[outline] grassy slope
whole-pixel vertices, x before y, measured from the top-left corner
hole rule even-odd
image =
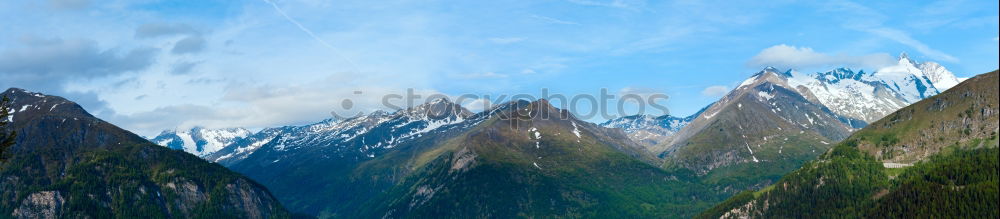
[[[858,148],[886,162],[911,163],[922,159],[950,146],[963,145],[969,140],[989,138],[998,128],[997,120],[998,98],[997,73],[993,72],[970,79],[964,83],[943,93],[916,103],[895,112],[857,132],[851,137],[859,140]]]
[[[704,128],[691,136],[677,150],[666,155],[665,167],[669,169],[679,169],[686,168],[695,170],[702,174],[700,183],[713,188],[712,192],[725,196],[734,195],[743,190],[750,189],[759,189],[777,181],[786,174],[799,168],[806,162],[815,158],[832,147],[828,142],[835,142],[847,134],[846,127],[834,118],[818,116],[830,114],[823,106],[810,102],[796,92],[770,82],[766,82],[748,88],[744,87],[731,94],[732,98],[718,102],[720,108],[708,121]],[[759,92],[765,92],[773,95],[772,99],[762,100],[759,96]],[[808,119],[802,115],[812,115]],[[751,155],[748,146],[754,151]],[[755,162],[752,158],[756,158],[760,162]]]

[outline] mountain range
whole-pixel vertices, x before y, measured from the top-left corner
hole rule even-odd
[[[348,119],[329,119],[306,125],[267,128],[254,132],[241,128],[168,130],[147,140],[91,116],[77,105],[62,98],[13,89],[3,93],[14,98],[10,120],[20,134],[13,159],[0,170],[1,212],[18,217],[71,217],[91,215],[189,217],[193,215],[218,215],[223,217],[290,218],[289,210],[323,218],[342,218],[625,217],[649,218],[708,217],[801,217],[806,207],[787,200],[832,193],[828,190],[807,188],[804,183],[830,184],[841,190],[838,172],[823,165],[845,161],[866,177],[860,194],[892,197],[903,202],[914,188],[897,186],[901,183],[922,183],[919,178],[963,158],[983,159],[978,150],[996,143],[996,88],[984,85],[996,80],[996,72],[965,81],[933,62],[917,63],[902,54],[896,64],[869,73],[842,68],[812,74],[766,67],[714,102],[688,117],[636,115],[613,119],[598,125],[580,120],[567,110],[555,108],[545,100],[514,100],[475,114],[444,98],[394,112],[377,111]],[[840,201],[816,215],[832,215],[860,202],[846,199],[811,200],[815,202]],[[903,174],[871,167],[880,162],[886,167],[909,167]],[[876,199],[875,205],[893,212],[903,207]],[[901,179],[885,181],[881,172]],[[961,194],[943,194],[961,202]],[[980,186],[983,179],[977,178],[968,182]],[[988,174],[984,182],[996,182]],[[132,209],[121,203],[135,203]],[[935,112],[949,116],[932,117]]]
[[[660,190],[678,191],[683,188],[699,198],[662,201],[661,206],[674,206],[675,215],[693,215],[692,209],[702,209],[742,190],[763,188],[821,154],[856,130],[892,111],[940,92],[938,87],[949,87],[961,80],[935,63],[917,63],[902,54],[897,65],[869,73],[844,68],[810,74],[766,68],[751,77],[718,101],[687,117],[636,115],[610,120],[599,125],[577,120],[555,133],[578,133],[581,127],[591,126],[591,132],[604,137],[603,146],[628,156],[631,161],[659,167],[663,176],[676,179]],[[489,138],[467,141],[469,132],[485,128],[482,123],[519,105],[540,105],[515,101],[475,114],[445,99],[437,99],[422,105],[392,113],[381,111],[343,120],[329,119],[308,125],[266,128],[256,133],[218,140],[196,140],[196,133],[243,133],[242,129],[210,130],[197,128],[183,132],[165,132],[153,140],[164,145],[185,150],[244,174],[266,185],[292,210],[325,217],[360,216],[376,216],[374,212],[437,212],[417,207],[417,193],[437,192],[434,187],[421,188],[413,182],[434,182],[441,186],[454,184],[457,177],[443,181],[442,177],[451,175],[426,164],[431,161],[443,159],[453,163],[459,148],[478,147],[479,141],[513,141],[507,132],[490,132]],[[511,211],[501,211],[489,208],[467,209],[454,216],[480,216],[493,212],[517,212],[532,216],[559,215],[591,209],[579,206],[559,212],[538,211],[539,206],[525,206],[525,200],[511,200],[520,206]],[[354,210],[377,205],[379,210],[366,215]],[[385,203],[405,201],[412,203],[406,208]],[[461,187],[472,192],[484,192],[485,187]],[[524,164],[530,155],[512,159]],[[544,163],[533,161],[531,166],[542,168]],[[524,189],[535,185],[521,183]],[[440,203],[428,207],[441,209]],[[540,149],[543,141],[535,141]]]
[[[306,126],[265,129],[207,157],[258,180],[269,187],[294,210],[326,217],[398,217],[402,215],[449,215],[461,217],[536,215],[592,214],[617,212],[626,215],[641,215],[650,213],[627,208],[614,211],[602,209],[612,205],[581,204],[577,202],[609,201],[625,207],[639,205],[633,196],[647,189],[665,190],[694,185],[657,168],[654,157],[637,144],[631,142],[620,130],[603,128],[574,118],[568,111],[556,109],[543,100],[534,102],[516,101],[501,105],[481,113],[473,114],[446,99],[440,99],[393,113],[378,112],[342,121],[326,121]],[[477,205],[444,207],[443,203],[454,203],[458,199],[469,199],[464,194],[493,194],[497,199],[468,200],[481,203]],[[604,175],[607,168],[626,168],[597,181],[566,178],[592,175]],[[647,203],[663,210],[671,209],[667,197],[656,197],[657,202]],[[657,186],[629,183],[626,178],[660,181]],[[510,191],[497,190],[493,183],[509,184]],[[678,194],[669,199],[682,199],[686,202],[699,202]],[[559,189],[559,193],[539,192],[544,188]],[[602,200],[606,196],[616,199]],[[461,206],[464,210],[453,211]]]
[[[998,154],[998,92],[998,72],[994,71],[967,80],[942,93],[896,111],[852,135],[815,160],[790,173],[773,185],[759,190],[743,192],[701,214],[700,218],[759,218],[838,217],[894,218],[933,217],[979,218],[995,218],[999,216],[997,191],[1000,180]]]
[[[702,176],[705,184],[715,186],[720,191],[733,193],[747,189],[759,189],[774,182],[782,176],[822,153],[857,129],[863,127],[893,111],[930,96],[937,94],[962,80],[936,63],[930,62],[920,63],[913,61],[904,53],[900,57],[896,65],[881,68],[872,73],[842,68],[809,74],[791,70],[782,71],[769,67],[752,76],[718,101],[690,116],[686,117],[636,115],[611,120],[602,124],[606,127],[621,128],[634,140],[646,146],[650,152],[663,159],[665,168],[678,168],[691,170]]]
[[[839,116],[845,118],[851,128],[860,128],[898,109],[948,89],[963,80],[936,62],[917,62],[910,59],[906,53],[902,53],[896,64],[880,68],[872,73],[867,73],[862,70],[856,72],[848,68],[839,68],[826,72],[804,73],[793,70],[782,71],[769,67],[764,70],[779,73],[791,89],[812,102],[821,104]],[[660,116],[636,115],[617,118],[601,124],[610,128],[621,128],[631,135],[635,141],[656,144],[648,139],[661,141],[670,137],[705,111],[705,108],[687,117],[682,118],[666,115]],[[737,87],[742,87],[756,80],[756,74],[742,83]],[[652,121],[655,117],[658,122],[636,122],[636,121]]]

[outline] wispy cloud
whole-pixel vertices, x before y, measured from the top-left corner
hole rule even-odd
[[[835,54],[829,54],[817,52],[808,47],[798,47],[782,44],[766,48],[750,59],[747,63],[748,67],[759,68],[768,66],[777,67],[783,69],[811,70],[815,68],[838,67],[849,67],[875,69],[893,64],[896,60],[891,56],[884,53],[857,55]]]
[[[545,22],[553,24],[570,25],[580,25],[579,23],[560,19],[550,17],[546,16],[536,15],[530,15],[531,18],[539,20]]]
[[[701,93],[703,96],[714,97],[718,97],[724,95],[730,91],[729,87],[721,85],[713,85],[715,86],[710,86],[703,89]]]
[[[959,62],[958,58],[955,57],[938,50],[930,48],[929,46],[913,38],[907,33],[897,29],[882,27],[876,28],[867,28],[866,31],[877,35],[897,42],[906,45],[931,58],[949,62]]]
[[[616,0],[606,1],[584,0],[566,0],[571,3],[588,6],[594,6],[611,8],[631,10],[637,10],[638,6],[636,4],[641,3],[638,1],[634,1]]]
[[[958,58],[938,50],[932,48],[926,44],[912,37],[911,34],[899,29],[885,26],[884,21],[889,17],[874,9],[851,1],[844,0],[831,2],[826,6],[838,14],[844,14],[844,24],[845,28],[852,29],[872,34],[910,47],[931,58],[949,62],[959,62]]]
[[[631,42],[621,47],[617,48],[612,51],[612,54],[620,55],[631,54],[631,53],[661,49],[672,44],[680,42],[680,40],[698,33],[702,33],[706,29],[692,26],[672,26],[674,27],[664,29],[669,29],[669,31],[662,31],[657,34]]]
[[[311,30],[290,16],[282,9],[277,4],[270,0],[262,0],[269,4],[275,11],[289,22],[293,24],[298,28],[307,34],[313,39],[318,42],[322,45],[327,48],[333,53],[342,59],[348,62],[353,67],[355,71],[360,72],[360,70],[355,62],[342,54],[335,47],[318,36]]]

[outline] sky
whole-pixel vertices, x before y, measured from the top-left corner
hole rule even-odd
[[[962,78],[998,69],[998,48],[998,1],[666,1],[617,0],[449,1],[197,0],[169,1],[153,0],[17,0],[0,2],[0,87],[16,87],[64,97],[77,102],[94,115],[146,137],[167,129],[243,127],[254,129],[313,123],[329,117],[389,108],[381,100],[389,94],[405,95],[408,90],[425,97],[435,93],[455,97],[468,94],[480,97],[461,103],[476,111],[486,102],[498,102],[499,96],[552,94],[575,95],[597,95],[604,91],[615,96],[664,94],[670,98],[658,100],[669,112],[646,109],[645,113],[687,116],[712,103],[748,77],[767,66],[804,71],[824,71],[838,67],[871,70],[887,64],[904,51],[916,60],[938,62]],[[634,103],[618,110],[613,100],[608,109],[610,115],[639,113]],[[590,107],[571,107],[577,115],[590,113]],[[587,119],[597,123],[606,118],[598,116]]]

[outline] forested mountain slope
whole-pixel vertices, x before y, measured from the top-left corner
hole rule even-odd
[[[75,103],[62,98],[12,88],[1,94],[11,97],[14,113],[6,119],[12,121],[11,129],[17,132],[16,143],[9,152],[10,158],[0,166],[0,217],[29,218],[212,218],[285,218],[291,216],[263,186],[219,165],[210,163],[190,154],[156,145],[138,136],[92,116]]]
[[[995,218],[1000,215],[998,159],[998,73],[995,71],[969,79],[942,93],[901,109],[857,132],[818,159],[787,175],[772,186],[755,192],[748,191],[735,196],[700,215],[705,218],[841,217],[915,217]]]

